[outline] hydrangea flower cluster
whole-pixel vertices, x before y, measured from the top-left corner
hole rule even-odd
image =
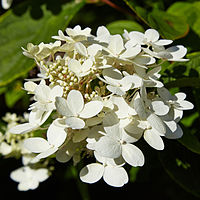
[[[63,163],[73,159],[74,164],[88,156],[94,156],[96,162],[86,165],[80,172],[80,179],[87,183],[94,183],[102,178],[108,184],[115,187],[120,187],[128,182],[128,174],[124,168],[125,164],[135,167],[144,165],[145,159],[142,150],[137,147],[137,141],[142,138],[153,148],[157,150],[164,150],[163,138],[176,139],[183,135],[182,129],[178,124],[183,115],[183,110],[193,109],[193,104],[185,100],[186,95],[181,92],[171,95],[160,80],[161,61],[187,61],[184,57],[188,51],[183,45],[169,46],[173,41],[159,38],[159,33],[153,29],[149,29],[142,33],[137,31],[125,32],[121,35],[111,35],[104,25],[97,29],[96,35],[92,35],[90,28],[81,29],[80,25],[73,28],[67,28],[64,34],[60,29],[57,36],[53,36],[54,43],[36,45],[29,43],[23,53],[24,55],[34,59],[40,69],[38,77],[25,83],[24,88],[28,93],[33,95],[34,102],[30,105],[28,122],[16,125],[8,130],[13,134],[23,134],[32,133],[23,141],[23,146],[34,157],[29,161],[33,164],[40,162],[55,155],[57,161]],[[36,188],[39,182],[44,180],[48,177],[46,171],[33,171],[38,175],[34,176],[31,168],[27,169],[28,165],[23,168],[23,173],[38,178],[32,182],[25,180],[26,176],[21,180],[18,176],[22,171],[17,175],[11,174],[11,178],[20,183],[19,189],[27,190]],[[34,133],[40,129],[44,131],[39,135]]]

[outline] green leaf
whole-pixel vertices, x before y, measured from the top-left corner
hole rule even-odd
[[[200,2],[195,2],[191,3],[187,2],[177,2],[173,4],[168,8],[167,12],[183,18],[185,19],[190,26],[193,31],[199,36],[200,36]]]
[[[183,37],[186,36],[189,30],[189,26],[188,25],[184,19],[178,16],[162,11],[155,9],[157,10],[153,10],[148,16],[148,21],[151,27],[155,29],[165,38],[175,40]]]
[[[22,98],[22,97],[26,95],[26,92],[22,89],[23,85],[22,87],[22,82],[20,81],[16,81],[15,83],[8,87],[7,93],[6,91],[5,96],[6,105],[10,108],[12,108],[18,100]]]
[[[188,63],[187,61],[187,66],[194,68],[200,67],[200,52],[195,52],[187,54],[187,58],[190,59]]]
[[[194,10],[193,12],[192,8],[192,4],[188,2],[176,2],[170,6],[167,11],[169,14],[173,14],[173,15],[182,17],[190,24],[192,24],[194,20],[193,17]]]
[[[165,84],[165,85],[167,88],[180,87],[188,87],[199,88],[200,86],[200,80],[199,78],[191,77],[193,78],[187,77],[183,78],[180,78],[173,81],[171,81]]]
[[[56,35],[58,30],[66,28],[72,18],[79,10],[84,4],[84,2],[80,3],[71,2],[62,4],[63,0],[57,0],[55,6],[60,7],[60,11],[55,14],[46,6],[45,1],[37,0],[32,1],[26,1],[20,4],[12,10],[7,11],[4,15],[0,17],[0,64],[1,68],[0,79],[0,87],[27,73],[34,65],[33,60],[25,57],[22,53],[21,47],[26,47],[26,44],[30,42],[37,44],[41,42],[51,42],[51,36]],[[32,16],[36,14],[34,13],[39,13],[41,12],[40,16]]]
[[[148,16],[148,12],[142,7],[138,5],[135,1],[129,0],[124,0],[124,1],[135,14],[137,17],[138,18],[144,22],[145,24],[149,26],[148,19],[147,20]]]
[[[190,127],[194,121],[195,120],[199,117],[199,116],[198,112],[196,112],[191,115],[184,117],[181,121],[182,124],[186,127]]]
[[[183,128],[184,135],[183,133],[182,139],[181,137],[178,141],[189,150],[195,153],[200,154],[200,143],[198,139],[195,135],[191,134],[191,133],[190,129]],[[198,113],[197,114],[199,117]]]
[[[162,164],[164,168],[171,178],[183,188],[194,195],[200,197],[200,192],[199,188],[200,182],[200,172],[199,168],[200,162],[200,156],[189,151],[185,148],[176,142],[175,141],[171,141],[167,143],[165,150],[160,153],[159,154],[160,159]]]
[[[135,21],[125,20],[119,20],[108,24],[107,27],[111,34],[123,34],[125,29],[126,30],[129,32],[132,31],[137,31],[144,32],[144,30],[142,26],[136,22]]]

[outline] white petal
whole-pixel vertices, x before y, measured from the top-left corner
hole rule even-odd
[[[122,155],[125,161],[132,166],[136,167],[137,166],[143,166],[144,164],[144,156],[142,152],[139,148],[134,145],[130,144],[126,144],[122,145]]]
[[[127,85],[129,82],[133,84],[132,88],[136,88],[141,87],[142,83],[142,78],[141,78],[135,74],[129,76],[127,76],[122,79],[122,81],[126,79],[129,79],[125,81],[127,81]],[[128,90],[130,89],[129,87]]]
[[[135,140],[132,142],[135,142],[139,140],[142,136],[144,131],[144,129],[140,128],[139,125],[138,121],[131,123],[123,129],[125,129],[125,130],[128,134],[129,135]]]
[[[180,126],[177,124],[175,130],[172,126],[171,127],[169,123],[165,123],[167,124],[165,137],[169,139],[178,139],[182,137],[183,136],[183,132]]]
[[[37,124],[37,126],[41,126],[48,118],[50,115],[52,111],[52,110],[47,111],[43,111],[36,109],[37,110],[32,110],[29,115],[29,121],[33,126],[33,124]]]
[[[120,56],[120,58],[129,58],[129,59],[134,57],[140,53],[141,52],[141,48],[140,45],[137,45],[137,46],[126,49],[125,52],[123,52]]]
[[[125,94],[125,92],[122,87],[113,86],[111,85],[107,85],[106,88],[113,94],[115,94],[121,96]]]
[[[75,44],[75,48],[77,52],[83,56],[85,56],[86,58],[87,54],[87,50],[85,46],[80,42],[76,42]]]
[[[35,90],[35,100],[37,101],[41,101],[39,102],[45,103],[49,101],[49,97],[51,90],[49,86],[42,84],[41,84],[37,86]]]
[[[40,159],[45,158],[55,153],[58,149],[57,147],[52,147],[47,150],[42,152],[35,157],[36,159]]]
[[[31,189],[32,190],[36,189],[39,185],[39,182],[35,180],[29,180],[31,179],[27,180],[24,182],[20,182],[17,188],[18,188],[19,191],[27,191]]]
[[[145,31],[145,34],[144,34],[147,39],[147,42],[154,42],[158,40],[159,38],[159,33],[154,29],[149,29]]]
[[[93,117],[99,113],[102,109],[103,107],[103,103],[100,101],[91,101],[87,103],[86,103],[82,111],[81,111],[79,116],[82,118],[89,118]]]
[[[51,90],[50,94],[52,101],[55,101],[56,96],[57,97],[61,97],[63,94],[63,90],[61,86],[57,85],[58,86],[53,87]]]
[[[131,115],[135,115],[137,114],[135,110],[136,109],[134,109],[128,105],[128,104],[123,97],[113,96],[109,99],[116,105],[117,105],[117,111],[115,113],[117,114],[118,118],[124,118],[129,116],[129,114]]]
[[[129,133],[127,132],[123,129],[122,130],[122,136],[121,137],[122,141],[124,141],[128,143],[132,143],[136,141],[136,138],[132,137],[135,135],[131,134],[127,134]]]
[[[91,56],[95,56],[98,52],[99,51],[103,50],[102,49],[101,45],[95,44],[90,45],[88,48],[87,48],[89,56],[90,55]]]
[[[162,87],[161,88],[157,88],[158,93],[160,97],[164,100],[168,101],[172,99],[173,98],[171,94],[166,88]]]
[[[111,37],[110,36],[109,46],[108,44],[108,49],[115,55],[119,55],[124,48],[123,40],[121,36],[119,35],[115,35]]]
[[[9,9],[11,5],[13,0],[2,0],[1,3],[1,4],[4,10],[5,9]]]
[[[140,32],[136,31],[133,31],[129,33],[130,39],[133,40],[134,39],[137,43],[138,44],[142,44],[144,39],[144,34]]]
[[[194,108],[194,106],[191,102],[184,100],[180,102],[181,109],[179,106],[177,109],[184,110],[189,110]]]
[[[34,175],[34,177],[37,181],[42,182],[46,180],[49,176],[48,173],[48,169],[44,168],[38,168],[40,169],[35,170]]]
[[[17,182],[22,182],[26,181],[26,178],[28,177],[24,176],[25,172],[26,168],[25,170],[26,167],[21,167],[11,172],[10,177],[11,179]]]
[[[114,113],[116,112],[111,112],[107,114],[106,114],[104,118],[103,119],[103,125],[104,127],[109,126],[111,126],[115,124],[119,123],[119,121],[118,116]]]
[[[103,164],[107,163],[106,162],[109,158],[104,157],[100,155],[95,151],[94,152],[94,156],[97,161]]]
[[[81,112],[81,111],[83,108],[84,104],[84,100],[82,95],[80,91],[76,90],[71,90],[68,95],[67,98],[67,102],[68,106],[74,115],[76,115]]]
[[[104,181],[109,185],[116,187],[121,187],[125,184],[128,183],[128,176],[126,170],[122,167],[106,166],[105,169],[103,176]]]
[[[7,142],[2,142],[1,140],[0,147],[0,153],[4,156],[10,154],[13,150],[12,146],[6,143]]]
[[[97,152],[98,153],[102,156],[110,158],[116,158],[120,156],[121,154],[121,147],[120,143],[116,140],[114,140],[114,139],[107,136],[104,136],[100,138],[99,141],[97,141],[95,145],[95,149]]]
[[[137,64],[142,65],[150,65],[155,63],[156,62],[155,58],[151,57],[153,56],[147,55],[138,55],[138,56],[134,58],[134,62]]]
[[[119,127],[119,123],[117,124],[115,124],[111,126],[104,126],[104,129],[109,137],[111,137],[115,140],[120,140],[122,137],[122,131],[123,129]]]
[[[153,43],[159,46],[163,46],[171,44],[173,41],[171,40],[161,39]]]
[[[169,106],[165,105],[163,101],[153,101],[151,104],[154,111],[156,115],[163,116],[161,115],[166,115],[169,111]]]
[[[178,46],[173,46],[165,50],[168,52],[172,55],[173,58],[168,60],[172,61],[181,61],[181,57],[182,58],[186,55],[187,51],[187,50],[184,46],[180,45],[176,45]],[[185,60],[184,58],[183,61]]]
[[[164,123],[158,116],[153,113],[151,113],[147,118],[147,120],[151,126],[157,130],[160,134],[165,134],[166,132],[166,127]]]
[[[32,92],[32,94],[37,86],[37,84],[31,81],[27,81],[29,82],[25,82],[24,85],[24,89],[29,92]]]
[[[67,149],[65,145],[64,147],[58,150],[56,154],[56,159],[58,162],[65,163],[69,161],[72,157],[72,156],[67,154],[67,152],[66,154]]]
[[[152,147],[157,150],[163,150],[164,148],[164,144],[162,139],[158,133],[157,135],[157,132],[151,129],[147,130],[145,130],[144,133],[144,138],[147,143]]]
[[[76,117],[69,117],[71,118],[67,118],[65,121],[67,125],[73,129],[81,129],[85,126],[85,122],[81,119]]]
[[[167,119],[167,116],[169,115],[167,115],[163,117],[165,119],[163,120],[164,122],[167,126],[166,128],[169,128],[172,132],[176,131],[177,127],[177,122],[172,119]]]
[[[134,100],[134,107],[141,120],[145,120],[147,118],[147,114],[146,114],[144,102],[142,98],[138,98]]]
[[[93,64],[92,60],[91,59],[87,59],[87,61],[86,59],[82,65],[82,66],[81,70],[84,72],[88,72],[92,66]]]
[[[67,136],[67,134],[64,128],[59,126],[56,126],[53,122],[49,127],[47,131],[47,139],[50,145],[54,145],[56,147],[60,147],[64,142]]]
[[[108,82],[114,85],[115,85],[117,80],[121,80],[123,77],[121,73],[118,69],[114,68],[107,68],[103,70],[102,74],[103,76],[106,80]]]
[[[182,92],[179,92],[177,93],[173,96],[177,97],[178,101],[182,101],[186,98],[186,94]]]
[[[99,28],[98,26],[97,33],[97,39],[101,42],[108,42],[108,41],[110,34],[108,30],[105,26],[100,26]]]
[[[30,151],[34,153],[39,153],[47,150],[51,147],[47,140],[44,139],[40,137],[35,137],[31,138],[25,139],[24,143],[24,147]]]
[[[172,111],[170,113],[173,121],[174,119],[177,123],[182,119],[183,115],[183,110],[179,110],[174,108],[174,109],[169,110]]]
[[[73,114],[69,107],[68,108],[67,102],[64,98],[60,97],[56,97],[56,101],[55,105],[56,103],[56,108],[59,113],[63,116],[65,116],[69,117],[73,116]]]
[[[37,128],[39,126],[34,124],[28,123],[23,123],[25,124],[20,124],[15,126],[10,129],[9,130],[10,133],[17,134],[22,134],[27,133]]]
[[[81,71],[81,66],[80,62],[74,59],[71,59],[68,63],[69,70],[76,74],[79,74]]]
[[[100,164],[96,163],[91,163],[93,164],[90,164],[81,169],[80,174],[80,178],[83,182],[90,183],[94,183],[98,181],[102,178],[104,171],[104,166]]]

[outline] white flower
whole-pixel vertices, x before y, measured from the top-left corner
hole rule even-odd
[[[38,85],[32,81],[29,81],[24,83],[24,88],[28,93],[29,94],[34,94],[35,90]]]
[[[106,27],[104,26],[100,26],[99,28],[98,26],[97,33],[96,32],[97,36],[96,35],[95,40],[100,41],[98,42],[108,43],[111,35],[110,34],[110,33]]]
[[[50,55],[50,54],[54,55],[55,52],[57,52],[61,45],[61,42],[59,41],[55,41],[57,42],[46,44],[43,43],[43,42],[38,45],[33,45],[32,43],[28,43],[27,46],[27,50],[22,47],[23,53],[24,55],[30,58],[33,58],[37,61],[35,62],[40,61],[44,59]]]
[[[108,127],[104,127],[106,134],[103,136],[96,142],[95,147],[95,151],[99,154],[104,157],[113,158],[117,158],[121,156],[122,154],[123,159],[129,164],[132,166],[142,166],[144,163],[144,157],[142,152],[139,148],[132,144],[131,143],[135,142],[135,138],[134,138],[126,133],[123,128],[120,128],[119,124],[118,124]]]
[[[136,83],[140,81],[139,78],[131,76],[125,76],[124,78],[122,74],[118,69],[114,68],[108,68],[103,70],[102,74],[104,78],[104,79],[99,76],[98,77],[99,79],[107,84],[109,84],[105,87],[113,94],[119,95],[121,96],[126,94],[126,90],[127,91],[132,88],[135,88],[139,85]]]
[[[186,54],[187,53],[187,49],[184,46],[180,45],[175,45],[177,46],[173,46],[166,49],[164,48],[157,49],[153,49],[154,51],[149,50],[151,49],[143,48],[143,50],[144,52],[152,56],[157,58],[166,60],[170,61],[183,62],[190,60],[188,59],[183,59],[183,58]]]
[[[173,96],[165,87],[160,87],[162,88],[157,88],[158,93],[161,98],[165,103],[165,104],[169,106],[169,108],[173,110],[169,113],[173,115],[173,119],[177,121],[177,122],[181,119],[183,114],[183,110],[188,110],[193,109],[194,105],[190,102],[185,100],[186,96],[186,94],[181,92],[177,93]]]
[[[67,125],[73,129],[82,129],[85,125],[85,123],[83,119],[87,119],[93,117],[99,113],[102,109],[103,107],[103,103],[100,101],[91,101],[85,104],[84,105],[84,100],[82,95],[80,91],[76,90],[71,90],[68,95],[66,101],[64,98],[58,97],[56,99],[56,107],[58,112],[62,115],[66,117],[66,119],[65,121]]]
[[[58,32],[58,36],[52,36],[53,39],[64,41],[69,42],[74,42],[72,38],[68,36],[65,36],[63,32],[60,30]]]
[[[39,153],[36,157],[36,159],[40,159],[45,158],[51,155],[57,151],[60,146],[64,143],[67,136],[67,132],[65,131],[65,127],[60,125],[54,121],[49,127],[47,131],[47,140],[43,138],[39,137],[35,137],[26,139],[24,142],[24,147],[30,151],[34,153]]]
[[[163,150],[164,148],[164,143],[161,136],[165,136],[165,135],[159,132],[154,128],[152,127],[148,121],[141,121],[139,125],[138,126],[143,129],[144,129],[144,132],[143,136],[145,141],[152,147],[157,150]]]
[[[1,142],[0,145],[0,154],[2,154],[4,156],[10,154],[12,151],[12,146],[8,144],[5,142]]]
[[[55,105],[55,99],[56,97],[60,97],[63,95],[63,91],[62,87],[58,85],[52,88],[46,85],[44,80],[42,80],[38,86],[34,88],[34,95],[35,93],[34,99],[36,102],[30,105],[30,109],[37,109],[37,110],[50,112],[54,110],[56,108]]]
[[[122,37],[119,35],[114,35],[109,38],[109,41],[107,49],[104,49],[111,55],[108,55],[112,58],[117,58],[121,60],[125,60],[133,58],[140,53],[141,49],[142,48],[138,45],[134,46],[135,47],[130,47],[126,48],[124,47],[124,43]]]
[[[134,107],[141,121],[146,121],[150,124],[152,128],[156,129],[161,135],[164,135],[166,131],[166,129],[165,125],[161,119],[156,115],[154,111],[149,109],[151,105],[151,101],[145,97],[147,95],[143,94],[145,95],[141,95],[141,98],[138,94],[134,100]],[[158,108],[160,109],[158,110],[161,111],[160,115],[163,115],[167,113],[168,111],[168,107],[163,104],[162,103],[163,109]],[[160,106],[159,102],[157,105],[158,107]],[[154,108],[156,107],[155,105]]]
[[[177,121],[181,119],[178,118],[178,120],[174,117],[174,113],[173,111],[175,110],[171,109],[170,108],[170,112],[166,115],[161,117],[161,118],[166,125],[166,132],[164,136],[169,139],[177,139],[182,137],[183,133],[182,129],[181,128],[177,123]]]
[[[161,69],[161,67],[159,66],[149,70],[146,73],[146,69],[136,66],[134,66],[134,68],[136,72],[135,76],[139,76],[141,79],[140,83],[139,81],[137,81],[141,84],[139,86],[140,88],[143,84],[144,87],[163,87],[163,83],[158,80],[159,79],[161,75],[159,73]]]
[[[36,189],[39,185],[39,183],[44,181],[49,177],[48,172],[48,170],[44,168],[36,169],[32,169],[28,166],[24,166],[24,167],[19,168],[11,172],[10,176],[12,180],[13,180],[20,183],[18,185],[18,190],[23,191],[32,190]]]
[[[20,124],[15,126],[11,128],[10,128],[9,132],[15,134],[22,134],[30,132],[36,129],[42,125],[47,119],[50,116],[51,112],[52,111],[44,112],[42,111],[32,110],[29,115],[29,122],[27,123]]]
[[[93,63],[90,59],[85,60],[82,65],[78,60],[74,59],[71,59],[68,64],[69,70],[73,72],[78,77],[83,77],[89,74],[92,71],[90,71],[92,67]]]
[[[98,54],[97,53],[102,50],[102,46],[97,44],[93,44],[86,48],[85,45],[84,46],[81,42],[77,42],[75,45],[75,50],[81,55],[87,58],[93,59],[94,61],[94,57]]]
[[[9,9],[11,5],[13,0],[1,0],[1,4],[4,10],[5,9]]]
[[[88,36],[86,37],[90,36],[91,29],[89,28],[88,27],[82,30],[80,26],[79,25],[75,26],[72,30],[72,28],[66,28],[66,32],[69,36],[73,38],[77,36]]]
[[[126,44],[127,48],[129,46],[135,46],[136,44],[145,45],[143,44],[149,45],[154,47],[159,46],[163,46],[171,44],[174,41],[170,40],[162,39],[159,40],[159,33],[154,29],[147,29],[144,34],[140,32],[136,31],[133,31],[129,33],[126,30],[125,33],[122,35],[129,41]]]
[[[118,116],[116,117],[120,119],[124,118],[128,118],[129,117],[137,114],[134,108],[129,105],[125,100],[124,98],[119,96],[113,96],[115,95],[111,96],[110,100],[117,106],[117,108],[115,112],[115,114]]]
[[[72,157],[73,159],[74,165],[75,165],[79,162],[81,158],[80,154],[85,143],[83,142],[74,142],[70,140],[69,142],[68,142],[59,149],[56,153],[56,160],[62,163],[68,162]]]
[[[128,182],[128,177],[127,173],[124,168],[120,165],[117,165],[114,161],[113,159],[105,158],[95,153],[95,155],[96,159],[101,163],[93,163],[86,166],[80,171],[80,178],[83,182],[90,183],[94,183],[98,181],[103,177],[104,181],[109,185],[116,187],[121,187]]]

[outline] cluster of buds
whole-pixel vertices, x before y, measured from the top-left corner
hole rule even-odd
[[[64,163],[73,158],[74,165],[88,156],[94,156],[94,163],[87,164],[80,172],[80,179],[87,183],[94,183],[103,178],[106,183],[115,187],[120,187],[127,183],[129,178],[124,166],[127,164],[134,167],[143,166],[145,161],[142,149],[137,148],[137,141],[142,138],[153,148],[157,150],[164,150],[163,138],[176,139],[183,135],[182,129],[178,124],[183,115],[183,110],[193,109],[193,104],[185,100],[186,95],[181,92],[171,95],[160,80],[161,63],[165,61],[188,61],[183,58],[186,54],[187,50],[183,45],[169,46],[173,41],[159,38],[159,33],[153,29],[148,29],[143,33],[136,31],[129,32],[125,30],[123,35],[111,35],[104,25],[97,29],[96,36],[91,34],[91,28],[81,29],[80,25],[72,28],[67,28],[64,34],[60,29],[57,36],[53,36],[54,43],[34,45],[29,43],[23,53],[27,56],[34,59],[40,69],[38,77],[24,84],[24,89],[33,96],[35,102],[30,105],[30,112],[28,122],[16,125],[9,130],[12,134],[25,134],[30,132],[34,134],[23,141],[23,147],[35,155],[31,162],[36,163],[54,154],[58,162]],[[41,135],[34,135],[38,129],[43,130]],[[25,183],[24,190],[31,189]],[[45,175],[41,173],[41,180]]]

